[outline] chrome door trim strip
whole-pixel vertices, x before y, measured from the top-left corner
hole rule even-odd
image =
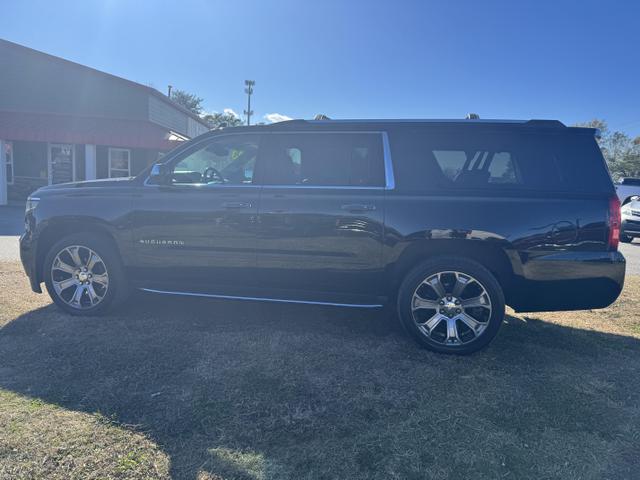
[[[340,190],[386,190],[386,187],[376,186],[360,186],[338,185],[297,185],[277,185],[261,184],[260,186],[264,189],[302,189],[306,190],[317,189],[331,190],[335,189]]]
[[[355,308],[381,308],[384,306],[380,304],[357,304],[339,303],[315,301],[294,300],[269,298],[265,297],[259,297],[239,296],[212,294],[189,292],[184,292],[161,290],[146,288],[140,288],[140,290],[151,293],[182,296],[201,297],[218,299],[237,300],[259,301],[277,303],[303,304],[310,305],[331,306]]]

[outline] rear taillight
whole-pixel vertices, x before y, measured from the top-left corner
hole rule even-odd
[[[621,225],[621,206],[619,198],[617,196],[613,196],[609,201],[609,228],[608,245],[610,249],[614,251],[618,249]]]

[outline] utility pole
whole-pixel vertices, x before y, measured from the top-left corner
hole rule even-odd
[[[170,99],[171,98],[171,94],[173,86],[172,85],[168,85],[168,91],[167,95]]]
[[[253,88],[256,82],[252,80],[245,80],[244,84],[246,87],[244,91],[247,95],[248,104],[247,102],[247,108],[244,112],[247,118],[247,126],[251,125],[250,124],[250,119],[254,112],[251,109],[251,96],[253,93]]]

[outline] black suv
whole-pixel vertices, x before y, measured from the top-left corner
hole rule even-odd
[[[132,288],[163,294],[369,308],[395,305],[403,326],[420,344],[439,352],[470,353],[489,343],[502,323],[506,304],[518,311],[588,309],[609,306],[622,290],[626,260],[617,250],[620,228],[620,205],[592,129],[567,127],[556,121],[292,121],[266,126],[240,127],[212,131],[182,145],[137,177],[56,185],[40,189],[28,199],[25,232],[21,239],[21,258],[35,292],[43,281],[54,302],[70,314],[100,314],[124,300]]]

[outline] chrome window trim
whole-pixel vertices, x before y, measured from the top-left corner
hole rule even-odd
[[[140,288],[140,290],[151,293],[182,296],[211,298],[218,299],[256,301],[275,303],[303,304],[310,305],[333,306],[355,308],[382,308],[383,304],[360,304],[340,303],[316,301],[295,300],[287,299],[281,299],[265,297],[240,296],[213,294],[190,292],[185,292],[162,290],[147,288]]]
[[[384,166],[385,172],[385,190],[395,190],[395,180],[393,168],[393,164],[392,159],[388,134],[386,131],[382,131],[383,148]]]
[[[219,138],[227,136],[250,135],[305,134],[359,134],[380,135],[382,141],[385,182],[384,186],[314,185],[266,185],[261,183],[243,184],[234,184],[230,185],[222,184],[187,184],[185,185],[206,186],[209,188],[228,187],[254,187],[288,189],[329,189],[352,190],[395,190],[395,180],[388,134],[386,131],[359,131],[355,130],[341,131],[316,131],[294,130],[292,131],[268,131],[260,133],[252,132],[225,133],[204,139],[194,144],[194,148],[202,144],[207,143]],[[144,186],[158,187],[163,185],[154,185],[148,183],[150,176],[148,176],[143,183]]]
[[[387,188],[383,186],[356,186],[334,185],[298,185],[300,184],[292,185],[268,185],[260,184],[256,185],[264,189],[323,189],[358,190],[386,190]]]

